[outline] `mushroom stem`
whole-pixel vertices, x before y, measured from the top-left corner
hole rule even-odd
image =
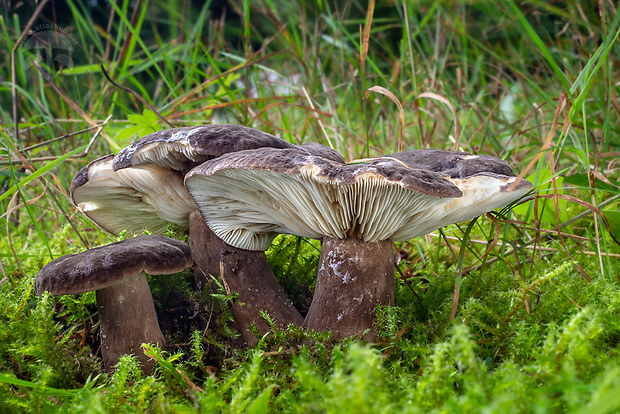
[[[374,310],[377,305],[392,305],[394,301],[394,261],[391,241],[367,242],[357,238],[339,239],[324,237],[314,297],[304,323],[307,328],[317,331],[332,331],[334,339],[340,339],[356,335],[367,341],[376,340],[376,333],[374,325]]]
[[[153,372],[156,363],[144,354],[141,348],[142,343],[165,345],[165,339],[159,326],[151,293],[145,273],[141,272],[125,278],[120,282],[105,288],[95,291],[101,329],[101,351],[105,369],[109,371],[118,363],[120,355],[133,353],[141,364],[145,373],[149,374]]]
[[[232,311],[243,339],[250,345],[256,344],[257,338],[248,329],[253,323],[261,336],[270,331],[270,327],[261,315],[260,311],[264,311],[272,317],[277,327],[284,328],[290,324],[302,325],[303,321],[302,317],[292,304],[277,281],[263,251],[250,251],[236,248],[227,244],[217,237],[208,226],[198,210],[190,214],[190,238],[189,242],[195,262],[204,275],[217,275],[221,274],[223,283],[227,293],[238,292],[238,300],[233,303]]]

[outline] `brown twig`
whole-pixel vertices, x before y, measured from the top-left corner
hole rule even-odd
[[[555,253],[560,251],[560,249],[548,247],[538,246],[526,246],[523,248],[530,250],[537,250],[546,252]],[[599,252],[597,252],[586,250],[582,250],[580,251],[576,251],[577,254],[582,254],[590,256],[598,256]],[[611,258],[620,258],[620,254],[608,253],[600,253],[600,255]]]
[[[51,156],[32,158],[26,158],[20,151],[16,154],[20,160],[0,161],[0,165],[14,165],[18,164],[25,165],[32,171],[36,171],[30,162],[52,161],[60,157],[58,156]],[[73,135],[97,128],[97,130],[89,142],[86,149],[81,153],[68,158],[66,159],[79,159],[87,156],[99,135],[100,135],[103,128],[113,116],[109,115],[102,123],[86,130],[74,133]],[[26,149],[31,149],[36,146],[37,147],[66,137],[67,136],[62,136],[27,148],[21,151],[26,151]]]
[[[399,110],[399,125],[397,139],[397,148],[398,152],[403,152],[403,139],[402,135],[405,122],[405,118],[404,109],[401,103],[395,95],[387,89],[380,86],[373,86],[365,91],[364,99],[367,99],[370,91],[376,92],[382,94],[386,96],[396,104]]]
[[[366,15],[366,21],[362,33],[361,46],[360,61],[362,68],[361,75],[364,76],[365,74],[365,66],[368,50],[371,28],[375,5],[375,0],[370,0],[368,3],[368,7]]]
[[[85,133],[100,127],[104,125],[107,120],[102,124],[96,125],[82,130],[70,133],[54,138],[50,140],[40,142],[40,143],[29,146],[22,149],[23,152],[27,152],[40,147],[48,145],[51,143],[59,141],[67,138]]]
[[[64,92],[53,80],[49,73],[41,66],[39,62],[33,61],[35,67],[41,74],[44,78],[50,85],[55,92],[59,94],[72,109],[76,112],[88,123],[92,126],[98,125],[85,113],[83,109],[69,98]]]
[[[5,271],[4,265],[3,264],[1,256],[0,258],[0,271],[2,272],[3,278],[4,279],[0,280],[0,286],[7,281],[8,281],[8,277]]]
[[[330,148],[335,149],[334,144],[332,143],[320,118],[316,118],[322,131],[326,138]],[[315,110],[315,107],[305,87],[302,87],[302,90],[310,106],[313,111]]]

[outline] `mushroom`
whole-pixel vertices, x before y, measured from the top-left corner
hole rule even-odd
[[[35,281],[37,295],[47,291],[54,295],[74,294],[95,291],[101,331],[101,351],[105,367],[108,371],[117,363],[121,355],[135,353],[145,372],[150,373],[154,370],[154,362],[143,353],[138,351],[143,343],[165,345],[165,339],[160,329],[146,275],[173,274],[181,271],[193,264],[190,250],[188,245],[180,241],[157,235],[147,235],[125,240],[88,250],[81,253],[65,255],[47,264],[37,275]]]
[[[392,237],[392,241],[402,241],[423,235],[450,224],[466,221],[472,219],[492,210],[506,206],[520,199],[532,189],[532,185],[529,181],[522,179],[511,189],[512,185],[517,179],[508,163],[500,159],[487,155],[475,155],[464,152],[458,152],[435,149],[412,150],[376,158],[380,160],[384,160],[401,162],[409,168],[422,169],[437,173],[458,187],[462,194],[460,197],[448,200],[427,213],[427,217],[420,219],[415,232],[409,234],[406,226]]]
[[[183,174],[190,168],[204,161],[232,151],[265,147],[294,149],[306,153],[318,151],[324,156],[341,161],[341,156],[334,151],[319,144],[307,144],[296,146],[274,136],[251,128],[235,125],[206,125],[196,127],[176,128],[160,131],[141,138],[119,152],[112,162],[108,157],[96,165],[90,166],[76,177],[72,186],[72,195],[75,203],[88,215],[105,228],[116,234],[125,227],[128,231],[140,231],[144,228],[161,234],[165,230],[167,222],[172,222],[181,227],[189,228],[189,241],[196,264],[200,270],[197,279],[202,283],[208,283],[207,274],[215,275],[222,274],[224,285],[228,292],[239,292],[238,303],[233,303],[233,314],[245,341],[254,344],[258,339],[246,329],[253,323],[261,335],[269,331],[270,327],[260,314],[261,309],[265,311],[275,320],[277,327],[286,327],[289,323],[300,324],[304,321],[278,284],[263,252],[247,252],[229,246],[216,237],[207,226],[190,196],[182,185]],[[146,211],[138,217],[130,212],[121,216],[114,207],[115,204],[126,204],[139,211]],[[98,196],[106,180],[114,188]],[[140,179],[136,185],[133,180],[137,175]],[[159,196],[162,192],[165,196],[161,202]],[[121,193],[112,195],[115,190]],[[120,202],[126,199],[130,202]]]
[[[288,233],[324,240],[313,302],[303,324],[312,330],[332,330],[336,339],[359,334],[367,340],[375,340],[373,308],[394,303],[394,264],[391,242],[407,240],[425,234],[434,229],[462,220],[466,220],[517,200],[532,187],[524,180],[512,191],[508,190],[516,178],[501,160],[497,160],[501,168],[469,168],[474,156],[460,154],[453,160],[459,171],[466,171],[465,175],[454,178],[439,169],[434,171],[425,166],[407,165],[408,158],[401,156],[379,157],[363,163],[348,165],[292,150],[263,148],[257,150],[232,153],[204,163],[186,174],[185,184],[211,229],[228,244],[248,250],[266,250],[276,233]]]

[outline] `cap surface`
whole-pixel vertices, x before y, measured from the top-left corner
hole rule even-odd
[[[370,242],[388,239],[403,226],[412,221],[412,217],[449,198],[459,197],[463,194],[455,184],[445,179],[439,173],[417,168],[409,168],[396,160],[383,158],[355,165],[347,165],[295,150],[262,149],[232,153],[206,162],[190,171],[185,178],[186,186],[212,230],[225,242],[239,248],[251,250],[266,250],[277,233],[289,233],[312,238],[330,237],[335,238],[356,237]]]
[[[87,250],[81,253],[65,255],[49,263],[37,274],[35,282],[37,295],[47,290],[54,295],[75,294],[102,289],[119,282],[124,278],[144,271],[152,275],[178,273],[193,264],[190,248],[187,244],[177,240],[155,235],[147,235],[125,240],[108,245]]]
[[[212,124],[200,126],[173,128],[152,133],[137,140],[120,151],[114,159],[114,170],[148,164],[156,164],[180,171],[185,171],[207,160],[232,152],[268,147],[279,148],[295,148],[293,144],[264,132],[244,126],[228,124]]]
[[[195,210],[196,206],[183,184],[183,180],[180,174],[158,165],[150,164],[116,171],[112,169],[113,156],[109,155],[93,161],[77,173],[71,185],[71,196],[77,207],[99,225],[115,235],[126,229],[129,234],[137,234],[147,230],[156,234],[165,234],[170,222],[182,229],[187,228],[189,213]]]
[[[513,176],[512,170],[506,161],[487,155],[474,155],[463,152],[458,152],[435,149],[425,149],[423,150],[413,150],[392,154],[385,156],[400,160],[408,166],[414,168],[420,168],[440,173],[451,178],[465,178],[480,174],[491,175]]]

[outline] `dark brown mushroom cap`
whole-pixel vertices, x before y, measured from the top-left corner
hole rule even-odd
[[[245,126],[226,124],[211,124],[207,125],[167,129],[150,134],[139,139],[120,151],[115,158],[113,168],[117,170],[149,163],[158,164],[179,171],[185,171],[207,160],[232,152],[268,147],[279,148],[296,148],[293,144],[267,133]]]
[[[488,175],[514,176],[509,164],[500,159],[487,155],[474,155],[463,152],[446,151],[437,149],[425,149],[423,150],[413,150],[387,155],[386,158],[391,158],[398,159],[411,168],[419,168],[439,173],[450,178],[466,178],[481,174]]]
[[[225,242],[236,247],[249,250],[266,250],[277,233],[289,233],[312,238],[330,237],[335,238],[357,237],[367,241],[385,240],[410,220],[412,216],[448,198],[460,197],[462,193],[457,186],[435,172],[408,167],[394,159],[378,159],[354,165],[348,165],[305,153],[299,150],[264,148],[258,150],[230,153],[196,167],[186,175],[185,184],[211,229]]]
[[[241,151],[224,155],[216,159],[208,161],[190,171],[185,177],[186,186],[189,178],[194,175],[209,176],[225,170],[245,170],[266,171],[282,174],[310,174],[319,181],[336,183],[340,185],[356,184],[360,179],[376,176],[379,180],[424,194],[437,197],[460,197],[461,193],[457,186],[446,180],[441,174],[419,168],[410,168],[388,157],[380,157],[356,164],[346,164],[319,156],[311,155],[297,149],[287,150],[281,150],[270,148],[263,148],[252,151]]]
[[[181,229],[187,228],[189,213],[196,210],[196,206],[184,186],[181,174],[168,168],[153,164],[144,165],[116,171],[111,167],[115,156],[109,155],[93,161],[77,173],[71,185],[71,197],[77,207],[99,225],[113,234],[118,234],[124,229],[130,234],[137,234],[147,230],[156,234],[165,234],[170,223]]]
[[[186,243],[177,240],[155,235],[145,235],[95,248],[76,254],[65,255],[49,263],[37,274],[35,282],[36,293],[40,295],[46,290],[55,295],[75,294],[99,290],[117,283],[126,277],[138,274],[143,271],[153,275],[162,274],[173,274],[181,271],[193,264],[190,248]]]

